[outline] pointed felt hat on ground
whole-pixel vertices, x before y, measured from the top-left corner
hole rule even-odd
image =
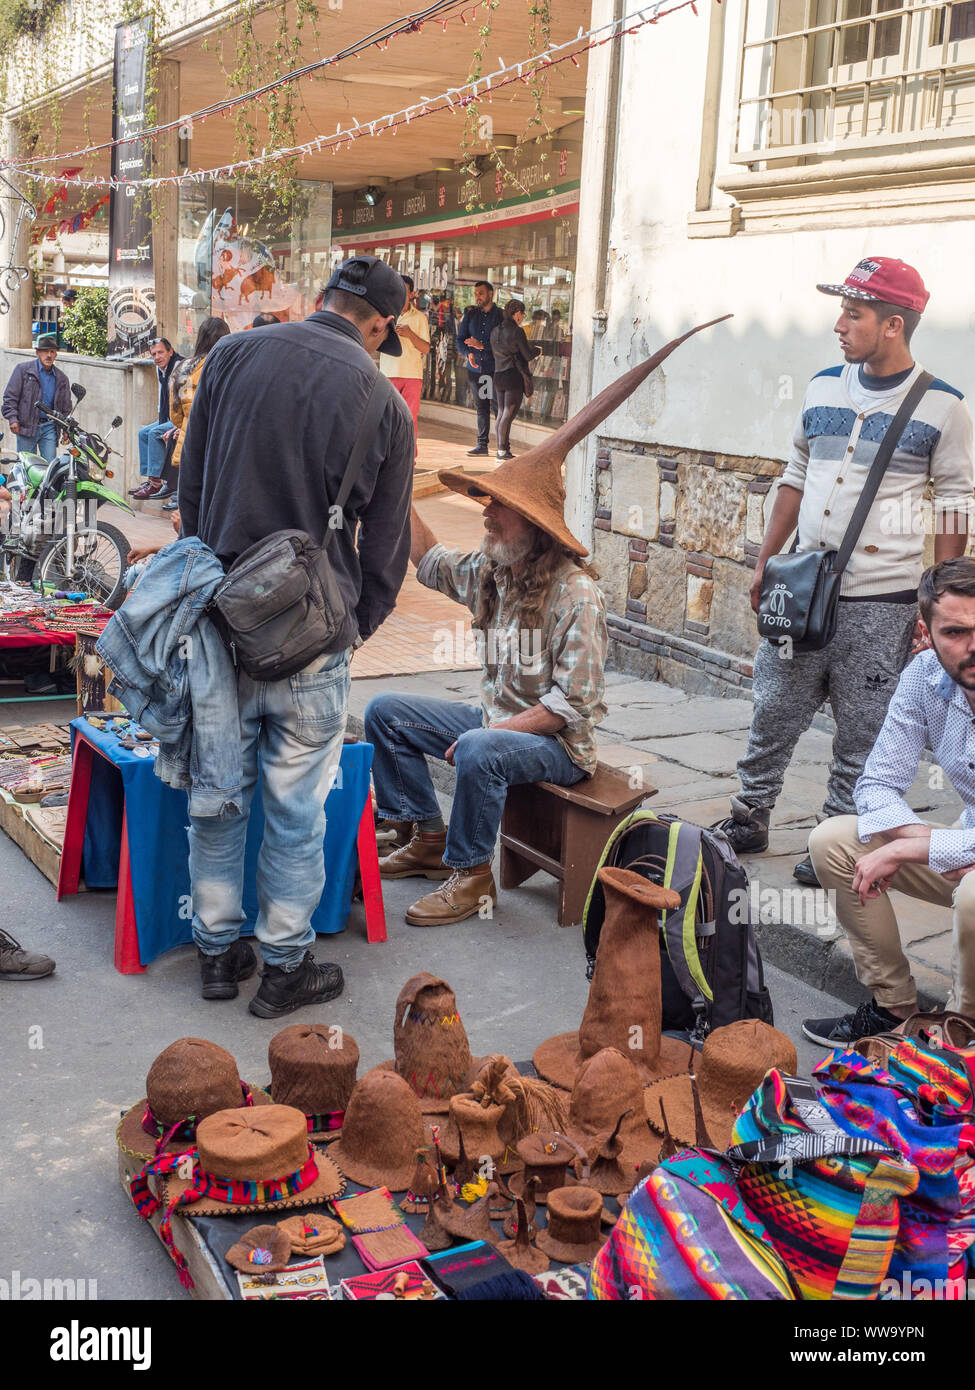
[[[769,1070],[776,1069],[792,1076],[798,1067],[795,1046],[779,1031],[759,1020],[746,1019],[712,1030],[695,1062],[695,1081],[702,1111],[709,1135],[715,1147],[725,1149],[729,1143],[734,1122]],[[694,1102],[690,1075],[686,1072],[653,1083],[644,1090],[645,1113],[655,1131],[664,1135],[664,1106],[667,1127],[676,1142],[687,1145],[695,1145]]]
[[[572,1092],[566,1136],[586,1151],[591,1167],[585,1183],[605,1194],[616,1195],[632,1190],[639,1164],[657,1159],[661,1141],[650,1130],[645,1120],[643,1083],[635,1064],[615,1048],[605,1048],[587,1060],[580,1069]]]
[[[662,1016],[658,911],[678,909],[680,902],[678,895],[629,870],[605,867],[597,873],[606,897],[606,909],[587,1006],[579,1030],[550,1038],[536,1049],[533,1060],[538,1073],[553,1084],[571,1091],[582,1064],[604,1048],[615,1048],[634,1063],[645,1083],[686,1069],[687,1044],[661,1034]]]
[[[416,1095],[425,1114],[447,1113],[452,1096],[465,1092],[485,1059],[472,1059],[468,1038],[460,1018],[454,993],[445,981],[426,972],[420,972],[405,983],[397,998],[394,1022],[394,1041],[395,1059],[380,1063],[380,1069],[394,1071],[407,1082]]]
[[[562,468],[569,451],[615,410],[676,348],[694,334],[731,316],[725,315],[707,323],[699,325],[668,343],[645,361],[619,377],[541,444],[487,474],[471,474],[463,470],[441,470],[437,477],[450,489],[473,498],[485,505],[493,499],[516,512],[550,535],[571,554],[586,556],[588,550],[569,532],[564,519],[565,495]]]
[[[357,1082],[346,1111],[341,1137],[328,1149],[329,1155],[352,1180],[366,1187],[385,1187],[394,1192],[406,1191],[415,1171],[417,1150],[425,1145],[425,1130],[417,1098],[406,1082],[393,1071],[373,1068]]]

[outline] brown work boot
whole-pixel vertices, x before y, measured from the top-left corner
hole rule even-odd
[[[463,920],[479,912],[484,898],[489,898],[494,905],[497,901],[497,889],[489,864],[455,869],[441,888],[413,903],[406,913],[406,922],[418,926],[439,926]]]
[[[418,828],[408,844],[379,860],[380,875],[384,878],[395,878],[417,876],[432,879],[448,879],[452,871],[442,863],[446,844],[446,831],[424,831]]]
[[[414,821],[394,820],[376,820],[376,827],[377,846],[380,858],[384,858],[395,851],[408,845],[415,832],[415,825]]]

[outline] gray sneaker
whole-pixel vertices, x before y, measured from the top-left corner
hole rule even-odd
[[[26,981],[43,978],[54,972],[55,968],[54,960],[42,954],[24,950],[16,940],[5,931],[0,930],[0,980]]]

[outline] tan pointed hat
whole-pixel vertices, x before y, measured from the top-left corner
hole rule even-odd
[[[571,1091],[582,1064],[604,1048],[615,1048],[632,1061],[645,1083],[684,1070],[688,1044],[661,1034],[662,1015],[658,910],[679,908],[680,896],[626,869],[604,868],[597,872],[606,897],[606,912],[586,1009],[579,1030],[549,1038],[536,1049],[533,1060],[537,1072],[552,1084]]]
[[[704,1119],[713,1145],[721,1150],[727,1147],[735,1120],[768,1071],[774,1068],[791,1075],[797,1070],[797,1053],[791,1041],[776,1029],[758,1020],[748,1018],[713,1030],[703,1044],[695,1069],[696,1086]],[[655,1131],[662,1136],[665,1132],[664,1117],[672,1138],[680,1144],[695,1145],[694,1101],[691,1078],[685,1069],[683,1074],[667,1077],[652,1084],[644,1090],[645,1113]]]
[[[584,1182],[604,1194],[615,1195],[632,1190],[639,1164],[657,1159],[661,1141],[650,1130],[645,1119],[643,1083],[635,1064],[615,1048],[605,1048],[586,1061],[580,1069],[572,1093],[566,1137],[586,1151],[591,1169]]]
[[[417,1097],[424,1115],[447,1113],[452,1096],[465,1092],[485,1059],[472,1059],[468,1038],[459,1014],[454,992],[445,981],[427,972],[419,972],[405,983],[397,998],[394,1022],[394,1059],[381,1063],[379,1070],[394,1071],[407,1082]]]
[[[725,315],[692,329],[668,343],[645,361],[621,376],[607,387],[541,444],[487,474],[472,474],[463,470],[447,469],[438,472],[439,480],[452,490],[471,497],[485,505],[493,499],[516,512],[551,536],[571,554],[585,556],[588,550],[569,532],[564,519],[565,495],[562,468],[569,451],[615,410],[673,351],[691,336],[731,316]]]

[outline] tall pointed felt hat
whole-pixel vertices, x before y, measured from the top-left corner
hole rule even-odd
[[[680,896],[627,869],[603,868],[597,873],[606,897],[606,909],[587,1006],[579,1030],[549,1038],[536,1049],[533,1060],[538,1074],[555,1085],[571,1091],[582,1064],[606,1047],[615,1048],[634,1063],[645,1083],[686,1069],[687,1044],[661,1034],[662,1015],[658,910],[679,908]]]
[[[445,981],[426,972],[420,972],[405,983],[397,998],[394,1022],[394,1059],[380,1063],[380,1069],[394,1071],[408,1083],[419,1100],[423,1114],[447,1113],[452,1096],[465,1092],[485,1059],[472,1059],[468,1038],[459,1014],[455,994]]]
[[[492,499],[516,512],[550,535],[571,554],[585,556],[588,550],[569,532],[564,519],[565,495],[562,468],[569,451],[623,403],[642,382],[681,344],[696,333],[731,316],[725,315],[707,323],[699,325],[668,343],[644,362],[624,374],[607,387],[541,444],[487,474],[471,474],[463,470],[449,469],[439,471],[438,478],[450,489],[473,498],[485,505]]]

